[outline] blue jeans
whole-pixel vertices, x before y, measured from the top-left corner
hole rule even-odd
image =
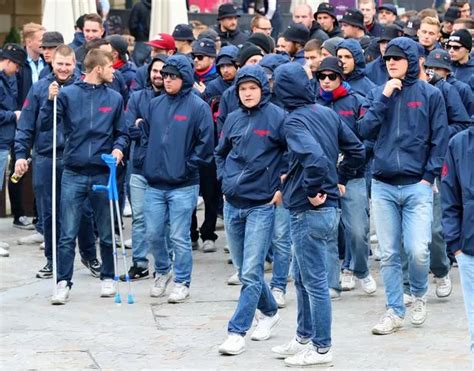
[[[145,216],[143,211],[144,207],[144,198],[147,185],[147,181],[142,175],[136,174],[132,174],[130,178],[129,188],[130,192],[130,197],[132,212],[132,238],[133,244],[132,251],[133,263],[140,268],[148,268],[148,260],[147,255],[149,251],[149,246],[146,240]]]
[[[410,290],[413,296],[420,297],[425,295],[428,289],[429,257],[429,244],[431,240],[431,225],[433,216],[433,192],[430,185],[419,183],[402,186],[395,186],[378,181],[374,179],[372,183],[372,191],[373,213],[381,255],[381,272],[384,283],[387,302],[386,306],[393,309],[398,316],[404,317],[406,308],[403,303],[403,281],[401,252],[402,246],[407,255]]]
[[[331,331],[332,315],[331,302],[329,294],[326,264],[327,264],[327,252],[331,249],[337,249],[337,233],[340,215],[338,209],[330,207],[312,210],[299,213],[291,213],[291,237],[294,248],[293,270],[297,299],[297,336],[304,339],[310,339],[316,348],[326,348],[331,346]]]
[[[462,253],[456,256],[459,267],[459,271],[465,306],[471,338],[471,342],[470,346],[471,350],[472,366],[474,370],[474,256]]]
[[[369,233],[370,229],[369,220],[369,204],[367,195],[366,178],[351,179],[346,185],[346,193],[340,200],[342,213],[341,218],[345,228],[345,236],[346,246],[350,252],[350,264],[349,269],[353,271],[355,276],[360,279],[367,277],[369,274],[368,260],[370,247],[369,244]]]
[[[65,169],[62,176],[61,187],[61,235],[58,250],[58,281],[66,280],[70,286],[73,273],[76,239],[78,236],[85,202],[89,199],[92,209],[100,240],[100,248],[102,264],[100,278],[103,279],[110,279],[114,278],[114,273],[111,224],[108,196],[106,192],[95,192],[91,189],[93,185],[106,185],[108,181],[108,174],[84,175]]]
[[[40,155],[36,154],[32,154],[32,161],[31,166],[33,167],[32,182],[33,187],[34,199],[36,210],[36,214],[37,220],[35,226],[35,230],[40,234],[44,236],[43,216],[42,207],[43,204],[42,199],[42,192],[41,188],[44,187],[42,183],[43,183],[42,174],[39,173],[42,171],[38,171],[38,162],[42,160],[39,159]],[[51,178],[51,170],[49,174]],[[51,184],[51,179],[50,180],[50,184]]]
[[[273,266],[272,279],[270,283],[271,288],[277,288],[286,293],[286,289],[291,257],[290,221],[290,216],[289,211],[282,205],[280,205],[275,208],[273,235],[271,243],[273,255]]]
[[[5,172],[7,168],[8,160],[9,150],[1,150],[0,148],[0,193],[3,189],[3,185],[5,178]]]
[[[152,250],[155,258],[155,270],[157,274],[165,274],[171,271],[172,265],[172,261],[170,258],[169,249],[174,252],[174,272],[175,276],[174,281],[177,283],[183,283],[189,286],[191,281],[192,265],[192,253],[190,233],[191,216],[196,205],[199,192],[199,185],[193,185],[171,190],[161,190],[148,186],[145,192],[144,201],[144,212],[146,231],[146,241]],[[166,229],[168,218],[170,227],[169,232],[169,239],[171,246],[168,247],[165,241]]]
[[[272,238],[275,207],[271,205],[263,205],[245,209],[240,209],[233,206],[228,202],[224,203],[224,220],[227,239],[232,260],[237,268],[242,286],[237,307],[228,325],[228,332],[244,336],[251,326],[257,308],[266,316],[273,316],[278,312],[278,307],[269,287],[264,280],[264,261]]]

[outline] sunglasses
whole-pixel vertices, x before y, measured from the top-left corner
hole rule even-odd
[[[321,73],[317,73],[317,76],[318,80],[324,81],[327,78],[329,78],[330,81],[335,81],[337,79],[338,75],[339,74],[334,73],[328,74]]]
[[[193,58],[198,60],[201,61],[206,57],[203,55],[194,55]]]
[[[398,56],[388,56],[383,58],[385,62],[387,62],[393,59],[395,61],[399,61],[405,58]]]
[[[175,74],[163,72],[161,72],[161,75],[163,79],[171,78],[169,79],[174,80],[175,80],[179,78],[179,76]]]
[[[463,46],[448,45],[447,44],[447,48],[448,50],[453,49],[455,51],[461,50],[459,49]]]

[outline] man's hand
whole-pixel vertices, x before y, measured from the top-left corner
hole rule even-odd
[[[121,151],[118,149],[114,149],[111,154],[116,158],[116,165],[120,165],[118,164],[122,161],[123,155],[122,151]]]
[[[20,117],[21,113],[21,111],[19,110],[15,111],[14,112],[16,116],[16,121],[18,121]]]
[[[282,183],[284,183],[286,179],[288,174],[282,174],[280,177],[281,184]]]
[[[135,126],[137,127],[141,126],[140,125],[143,121],[143,119],[141,118],[137,118],[135,122]]]
[[[202,82],[196,82],[195,81],[194,86],[201,94],[205,91],[206,87],[204,83]]]
[[[25,174],[28,170],[28,163],[26,159],[18,159],[15,163],[15,174],[23,176],[21,175]]]
[[[282,195],[281,191],[276,191],[272,199],[269,204],[272,205],[279,206],[282,202]]]
[[[55,81],[49,85],[48,94],[48,100],[52,101],[53,99],[54,101],[54,97],[58,95],[59,91],[59,84]]]
[[[463,250],[459,249],[454,252],[454,256],[457,256],[461,254],[463,252],[461,251]]]
[[[316,207],[321,205],[326,201],[327,195],[328,194],[323,194],[319,193],[314,197],[312,198],[308,197],[308,199],[312,205]]]
[[[423,179],[419,182],[419,183],[429,186],[431,186],[431,183]]]
[[[340,184],[338,184],[338,187],[340,194],[341,197],[345,195],[346,191],[346,187],[344,185]]]
[[[391,97],[391,96],[395,90],[401,90],[402,88],[402,81],[398,79],[391,79],[386,83],[384,88],[383,91],[383,95],[387,97],[387,98]]]

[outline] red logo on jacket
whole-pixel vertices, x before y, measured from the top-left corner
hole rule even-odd
[[[417,108],[422,106],[422,102],[418,101],[410,101],[412,102],[408,102],[407,105],[410,108]]]
[[[25,100],[22,107],[24,109],[28,107],[30,103],[29,99],[25,99]]]
[[[448,167],[446,163],[444,163],[441,171],[441,177],[443,178],[447,176],[448,174]]]
[[[342,110],[338,111],[339,115],[344,116],[351,116],[353,113],[353,111],[349,110]]]
[[[112,107],[107,107],[103,106],[105,107],[99,107],[99,109],[98,110],[103,113],[108,113],[112,111]]]
[[[254,129],[254,133],[257,135],[261,137],[268,136],[270,135],[271,131],[269,130]]]
[[[174,120],[179,121],[184,121],[188,119],[188,116],[184,115],[176,114],[175,113]]]

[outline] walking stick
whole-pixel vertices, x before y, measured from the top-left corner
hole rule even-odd
[[[57,96],[54,96],[53,103],[53,142],[52,165],[52,257],[53,283],[54,287],[53,292],[54,298],[57,294],[57,255],[56,220],[57,219],[56,212],[56,175],[56,170],[57,162],[56,163],[57,150]]]

